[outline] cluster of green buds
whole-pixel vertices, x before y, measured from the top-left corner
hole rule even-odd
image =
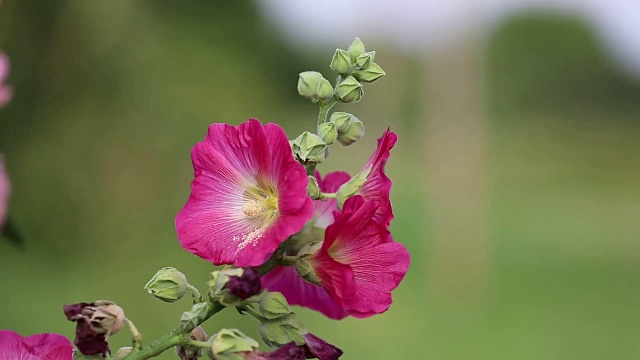
[[[367,52],[364,45],[360,39],[356,38],[347,50],[337,49],[332,58],[330,68],[338,75],[334,87],[321,73],[314,71],[306,71],[299,74],[298,85],[299,94],[309,99],[320,107],[316,133],[305,132],[290,142],[294,156],[297,160],[307,168],[309,175],[313,175],[316,166],[325,160],[329,153],[329,146],[337,142],[347,147],[359,140],[364,134],[364,125],[358,118],[351,114],[344,112],[335,112],[329,117],[329,112],[337,102],[346,103],[354,103],[360,101],[364,94],[363,87],[364,83],[372,83],[386,74],[375,61],[375,51]],[[315,197],[312,193],[313,188],[310,184],[310,196]]]

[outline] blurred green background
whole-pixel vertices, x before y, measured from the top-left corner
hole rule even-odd
[[[484,40],[452,45],[441,51],[407,55],[392,43],[363,38],[389,76],[365,88],[365,98],[355,106],[337,106],[360,117],[368,128],[365,138],[348,149],[336,149],[321,170],[345,169],[355,174],[368,159],[377,138],[388,125],[400,135],[387,168],[394,183],[392,195],[396,217],[392,225],[393,236],[412,252],[412,265],[388,312],[370,319],[333,321],[306,310],[298,311],[311,331],[344,349],[346,359],[635,359],[640,357],[640,96],[640,82],[621,74],[608,59],[590,26],[574,18],[542,13],[526,13],[503,22]],[[0,151],[5,152],[14,189],[10,212],[27,240],[23,251],[0,241],[0,327],[23,333],[59,332],[73,338],[74,327],[62,315],[62,304],[108,299],[118,302],[150,341],[169,331],[189,304],[188,298],[171,305],[154,300],[142,289],[147,280],[162,266],[176,266],[200,289],[207,282],[212,265],[182,250],[176,239],[173,219],[188,197],[192,175],[189,149],[204,136],[210,122],[240,123],[251,117],[282,124],[291,138],[315,125],[315,106],[296,94],[297,73],[314,68],[329,77],[328,63],[335,47],[347,48],[348,43],[303,47],[289,45],[251,2],[93,2],[71,1],[26,2],[5,0],[0,11],[0,45],[13,61],[9,83],[15,87],[15,100],[0,112]],[[237,327],[258,339],[257,322],[228,309],[204,326],[211,335],[220,327]],[[126,331],[110,340],[113,350],[129,343]],[[159,358],[176,358],[170,352]]]

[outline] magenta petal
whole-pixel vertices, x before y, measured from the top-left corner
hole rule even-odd
[[[332,319],[340,320],[348,315],[331,297],[329,293],[321,286],[312,284],[307,282],[301,278],[293,267],[278,266],[261,278],[263,286],[270,291],[282,292],[289,304],[303,306],[319,312]]]
[[[388,129],[378,141],[378,147],[367,163],[365,169],[370,168],[369,174],[366,181],[358,192],[366,199],[375,201],[378,205],[378,209],[376,213],[375,220],[387,228],[393,218],[393,214],[390,199],[390,193],[392,182],[384,172],[384,168],[390,155],[390,151],[394,146],[397,140],[397,135]]]
[[[374,220],[378,205],[373,201],[365,201],[362,196],[353,196],[345,202],[342,213],[336,212],[336,222],[327,228],[322,248],[313,258],[313,264],[324,285],[337,303],[353,317],[367,317],[386,311],[392,303],[391,291],[395,289],[406,274],[410,261],[409,254],[402,244],[392,241],[386,229]],[[351,272],[344,271],[347,267]]]
[[[0,84],[5,81],[9,74],[10,70],[10,63],[9,58],[6,54],[1,51],[0,52]]]
[[[56,334],[40,334],[34,335],[24,338],[15,332],[8,330],[0,330],[0,359],[31,360],[70,360],[73,355],[73,347],[70,341],[62,335]]]
[[[10,198],[11,188],[10,182],[4,166],[4,159],[1,153],[0,155],[0,230],[3,227],[6,220],[7,215],[9,198]]]
[[[326,200],[318,200],[314,201],[315,205],[315,210],[314,227],[324,229],[334,222],[334,218],[333,213],[339,210],[335,199],[330,199]],[[318,182],[321,191],[327,193],[333,193],[337,191],[341,185],[350,180],[350,176],[348,173],[341,171],[337,171],[329,173],[323,178],[317,170],[315,176]]]
[[[291,235],[301,230],[306,222],[313,216],[313,202],[307,195],[306,189],[308,181],[305,168],[294,160],[286,135],[280,127],[274,124],[262,125],[259,121],[252,119],[235,127],[225,124],[212,124],[205,140],[194,147],[192,153],[195,177],[192,183],[192,192],[185,206],[176,217],[176,228],[181,245],[187,250],[217,265],[232,264],[239,267],[258,266],[265,262],[278,246]]]

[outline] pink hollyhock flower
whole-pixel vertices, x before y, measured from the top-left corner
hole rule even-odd
[[[366,199],[374,201],[379,205],[374,218],[377,222],[388,228],[393,217],[392,206],[390,200],[390,193],[392,182],[387,176],[384,171],[385,165],[390,155],[390,151],[397,141],[397,134],[387,129],[383,135],[378,141],[378,147],[365,166],[363,172],[366,173],[366,180],[357,193],[361,195]]]
[[[271,291],[282,292],[289,304],[303,306],[318,311],[331,319],[341,319],[348,316],[347,312],[335,302],[325,288],[308,282],[301,278],[293,267],[279,266],[262,276],[261,280],[264,287]],[[314,201],[315,209],[315,215],[308,225],[314,228],[309,234],[318,238],[306,239],[305,243],[324,240],[324,230],[334,222],[334,212],[339,211],[335,199]],[[315,176],[321,191],[327,193],[336,192],[340,186],[348,181],[350,177],[348,173],[340,171],[332,172],[326,175],[323,180],[320,173],[316,171]]]
[[[232,264],[239,267],[258,266],[265,262],[278,246],[290,236],[301,230],[306,222],[313,216],[313,202],[307,195],[308,178],[304,167],[294,160],[287,137],[282,128],[275,124],[262,125],[258,120],[252,119],[236,127],[225,124],[211,124],[205,141],[197,143],[191,151],[195,177],[192,183],[192,192],[186,204],[176,217],[176,227],[180,243],[187,250],[217,265]]]
[[[35,335],[24,337],[10,330],[0,330],[0,359],[13,360],[71,360],[73,357],[73,346],[67,338],[61,335],[49,333]]]
[[[324,287],[335,302],[351,316],[363,318],[384,312],[389,308],[392,302],[391,291],[397,287],[407,272],[410,261],[409,253],[401,243],[391,241],[389,232],[374,220],[378,207],[375,201],[366,200],[358,195],[350,198],[345,202],[342,213],[336,213],[335,222],[326,229],[324,241],[320,250],[307,260],[314,268]]]
[[[10,71],[10,64],[9,59],[7,55],[0,51],[0,108],[4,107],[9,103],[13,96],[13,88],[9,85],[4,84],[4,82],[8,76]]]
[[[4,159],[1,153],[0,156],[0,231],[4,225],[6,221],[7,215],[8,204],[10,196],[11,190],[10,182],[4,166]]]

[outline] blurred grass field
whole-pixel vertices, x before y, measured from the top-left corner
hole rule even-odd
[[[572,19],[533,15],[508,22],[495,33],[487,48],[487,144],[487,269],[479,292],[442,293],[438,284],[457,280],[460,274],[478,271],[455,261],[474,249],[459,248],[446,274],[431,276],[436,253],[432,230],[438,211],[429,195],[430,179],[424,153],[423,119],[428,104],[418,89],[430,79],[420,71],[420,58],[392,56],[393,45],[371,42],[388,77],[366,88],[366,96],[358,106],[339,108],[357,113],[367,126],[367,135],[351,149],[333,151],[326,169],[344,168],[354,174],[365,163],[383,129],[390,125],[400,138],[387,167],[394,184],[392,196],[396,217],[392,226],[394,238],[408,246],[413,262],[387,313],[365,320],[332,321],[309,311],[299,311],[311,331],[344,349],[346,359],[637,359],[640,355],[640,241],[640,145],[640,82],[624,78],[613,69],[589,30]],[[108,298],[118,303],[150,341],[170,330],[190,301],[167,304],[154,300],[142,287],[161,266],[174,266],[184,272],[195,286],[203,288],[213,267],[179,247],[172,220],[187,198],[192,174],[189,153],[192,145],[204,137],[209,122],[239,123],[251,117],[282,124],[291,137],[315,124],[314,106],[296,95],[296,73],[318,67],[327,74],[331,49],[288,49],[248,3],[182,5],[168,8],[152,3],[109,3],[51,2],[46,10],[27,3],[5,1],[0,18],[2,45],[13,61],[11,80],[17,94],[13,104],[0,112],[0,150],[6,153],[14,188],[11,210],[27,241],[24,251],[0,242],[0,326],[26,334],[55,331],[73,337],[73,326],[62,316],[62,304]],[[219,327],[236,327],[257,338],[257,322],[227,310],[204,326],[211,335]],[[111,339],[112,350],[128,344],[126,333]],[[169,352],[160,359],[173,359]]]

